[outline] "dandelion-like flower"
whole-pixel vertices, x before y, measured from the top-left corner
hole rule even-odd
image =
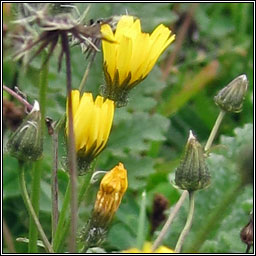
[[[123,251],[123,253],[164,253],[168,254],[171,253],[175,253],[175,251],[165,246],[161,246],[154,251],[152,251],[152,244],[149,242],[145,242],[144,246],[143,246],[142,250],[140,250],[136,248],[131,248]]]
[[[89,166],[91,162],[104,148],[108,140],[108,139],[112,125],[114,114],[114,102],[108,99],[104,100],[104,98],[98,95],[95,102],[91,93],[84,93],[81,98],[79,90],[72,90],[72,101],[73,121],[75,141],[76,151],[77,152],[78,168],[79,174],[83,174]],[[68,115],[67,114],[66,133],[68,134]],[[68,113],[68,104],[67,105],[67,112]]]
[[[115,101],[120,106],[124,104],[127,98],[127,94],[133,87],[146,78],[149,73],[164,50],[174,41],[175,37],[170,30],[170,29],[161,24],[150,34],[141,31],[141,24],[139,19],[135,20],[133,16],[126,15],[121,17],[114,32],[113,32],[109,24],[103,24],[101,27],[101,34],[104,36],[112,40],[102,42],[104,69],[106,84],[103,88],[103,95]]]
[[[100,188],[97,194],[97,198],[94,207],[94,214],[98,220],[98,221],[103,222],[105,226],[112,218],[114,214],[117,210],[124,194],[127,189],[128,185],[127,176],[127,172],[122,163],[117,164],[111,171],[106,174],[101,181]]]

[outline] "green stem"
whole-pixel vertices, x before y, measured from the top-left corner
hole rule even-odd
[[[240,191],[240,190],[243,186],[243,182],[239,182],[234,186],[223,196],[221,201],[214,209],[211,213],[209,217],[205,220],[199,231],[195,234],[195,238],[192,243],[192,245],[187,248],[186,247],[186,251],[191,253],[196,252],[198,252],[201,247],[213,229],[215,229],[221,220],[223,220],[223,214],[230,204],[234,203],[234,198],[235,198],[239,195]]]
[[[154,243],[152,247],[152,251],[154,251],[158,248],[165,236],[169,229],[171,224],[178,212],[183,203],[186,198],[188,194],[189,193],[185,190],[184,190],[177,203],[176,203],[174,208],[170,214],[166,222],[158,236]]]
[[[45,52],[44,51],[42,58],[42,63],[39,82],[39,86],[40,88],[39,93],[39,97],[41,117],[41,137],[45,136],[44,135],[45,119],[46,99],[46,95],[48,84],[48,65],[45,61],[47,56]],[[35,163],[33,168],[32,175],[32,180],[31,199],[32,205],[34,209],[36,215],[38,216],[39,212],[40,190],[41,170],[40,165],[41,161],[37,161],[39,162]],[[37,228],[33,220],[33,218],[30,214],[29,235],[29,239],[28,252],[31,253],[36,253],[37,251],[37,243],[38,235]]]
[[[195,191],[189,191],[189,210],[186,223],[183,230],[182,231],[179,238],[175,248],[175,252],[178,253],[180,253],[181,249],[186,237],[188,234],[190,230],[192,223],[194,211],[194,203]]]
[[[89,173],[88,173],[84,179],[80,190],[79,192],[78,199],[78,209],[83,201],[88,201],[86,200],[87,196],[87,193],[89,188],[89,184],[91,177],[92,173],[90,176]],[[54,246],[55,251],[58,252],[63,244],[64,239],[66,238],[70,227],[70,221],[71,223],[70,215],[66,222],[64,229],[63,228],[58,241],[55,248]]]
[[[83,89],[87,79],[91,66],[91,65],[93,61],[91,60],[88,64],[85,71],[82,79],[79,86],[79,91],[81,92]]]
[[[52,136],[53,152],[53,164],[51,185],[52,199],[52,237],[54,237],[56,230],[58,222],[58,217],[59,219],[58,213],[59,215],[58,206],[58,179],[57,175],[58,165],[58,132],[54,129]]]
[[[147,192],[143,191],[142,195],[140,211],[139,218],[137,237],[137,247],[140,251],[143,247],[143,246],[145,238],[145,234],[144,226],[145,228],[146,211],[146,193]]]
[[[31,202],[34,209],[36,215],[38,216],[39,214],[39,210],[40,190],[41,170],[39,162],[37,162],[33,164],[32,174],[32,178],[31,197]],[[38,235],[37,227],[36,226],[32,215],[30,215],[29,220],[29,236],[28,253],[37,253],[38,251],[37,245]]]
[[[70,195],[70,182],[69,180],[66,190],[62,207],[59,217],[58,224],[56,228],[55,236],[53,238],[53,247],[54,251],[58,252],[58,248],[61,242],[61,239],[63,231],[64,225],[66,218],[67,213],[69,209]]]
[[[28,111],[31,111],[33,107],[32,105],[14,91],[6,86],[4,84],[3,86],[3,90],[5,90],[7,92],[21,103],[26,107]]]
[[[217,133],[221,123],[224,117],[226,112],[223,110],[221,110],[218,116],[214,125],[214,127],[213,127],[207,142],[204,149],[206,153],[209,150],[215,137]]]
[[[19,179],[21,190],[22,196],[25,204],[29,213],[32,217],[34,221],[40,236],[46,249],[49,253],[54,253],[53,249],[46,236],[38,219],[36,214],[34,210],[28,194],[26,187],[24,171],[24,164],[21,164],[21,167],[19,171]]]
[[[39,87],[40,87],[39,94],[39,98],[41,117],[41,125],[42,135],[44,134],[45,124],[46,97],[48,85],[48,71],[49,69],[48,62],[45,63],[46,57],[47,59],[47,55],[44,51],[42,59],[42,65],[40,74]]]

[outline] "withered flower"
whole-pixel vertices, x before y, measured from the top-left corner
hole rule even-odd
[[[101,24],[96,22],[85,26],[82,22],[83,22],[84,17],[88,10],[88,7],[85,11],[84,15],[77,19],[72,16],[70,12],[63,13],[62,12],[51,14],[50,9],[50,4],[43,4],[39,10],[27,3],[23,3],[23,9],[28,11],[27,17],[16,20],[15,23],[19,24],[24,26],[25,30],[29,32],[32,36],[37,38],[24,44],[22,48],[15,54],[15,58],[18,59],[22,57],[35,46],[38,46],[38,48],[29,60],[30,61],[42,52],[45,48],[49,46],[49,48],[45,62],[48,61],[57,45],[58,41],[61,41],[61,51],[59,57],[59,70],[61,67],[61,63],[63,55],[67,55],[66,44],[70,42],[74,44],[82,44],[84,50],[88,55],[92,54],[94,56],[97,51],[99,51],[97,46],[102,38],[102,35],[100,31]],[[108,40],[106,37],[102,39]],[[39,33],[35,30],[39,30]]]

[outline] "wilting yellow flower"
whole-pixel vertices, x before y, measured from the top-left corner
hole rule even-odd
[[[92,214],[92,216],[82,230],[79,236],[79,240],[84,242],[85,248],[96,247],[100,247],[102,242],[104,241],[108,230],[108,225],[111,221],[121,202],[123,196],[127,189],[128,185],[127,176],[127,172],[122,163],[120,163],[116,166],[105,175],[101,181],[99,191],[98,191]]]
[[[156,27],[152,34],[144,33],[141,30],[141,24],[139,19],[135,20],[133,16],[126,15],[121,17],[114,33],[109,25],[104,23],[101,27],[101,31],[102,35],[110,39],[102,41],[103,55],[105,79],[106,79],[106,86],[103,92],[104,96],[108,97],[116,101],[122,100],[123,93],[128,91],[145,78],[152,69],[162,52],[174,41],[175,37],[170,30],[162,24]]]
[[[175,253],[175,251],[165,246],[161,246],[159,247],[154,251],[152,251],[152,244],[149,242],[145,242],[145,243],[142,250],[136,249],[138,248],[133,248],[126,250],[122,251],[125,253]]]
[[[97,220],[98,223],[102,223],[103,225],[107,225],[117,210],[121,202],[122,198],[128,187],[127,172],[122,163],[120,163],[116,166],[104,176],[101,182],[99,192],[98,190],[96,201],[94,207],[94,211],[93,215]]]
[[[104,102],[104,98],[98,95],[95,102],[91,93],[84,93],[81,98],[79,90],[73,90],[71,96],[72,94],[72,101],[73,121],[75,141],[76,149],[78,160],[78,165],[79,169],[83,169],[102,151],[106,144],[109,136],[112,125],[114,113],[114,101],[107,99]],[[67,115],[66,130],[68,135],[68,117]],[[68,103],[67,105],[67,114],[68,112]]]

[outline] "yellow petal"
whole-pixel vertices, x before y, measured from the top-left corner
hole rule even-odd
[[[99,131],[97,145],[97,150],[94,154],[98,154],[105,146],[107,142],[110,132],[112,125],[114,114],[114,102],[111,100],[107,99],[103,104],[101,111],[100,117],[101,123],[101,128]]]
[[[80,101],[80,92],[77,90],[72,90],[71,93],[72,103],[72,107],[73,119],[74,121],[74,117],[78,108]],[[66,131],[68,135],[68,119],[69,121],[68,116],[68,101],[67,99],[66,106],[67,119],[66,124]]]
[[[93,101],[93,97],[91,93],[84,93],[80,101],[80,102],[74,121],[75,136],[76,142],[76,147],[77,151],[85,146],[88,140],[89,132],[89,128],[91,123],[91,119],[93,114],[93,109],[94,105]]]
[[[123,82],[127,77],[130,70],[130,63],[132,52],[132,44],[131,39],[126,37],[127,36],[123,36],[120,40],[120,43],[117,57],[116,59],[117,65],[116,67],[119,73],[119,83],[122,84]]]

